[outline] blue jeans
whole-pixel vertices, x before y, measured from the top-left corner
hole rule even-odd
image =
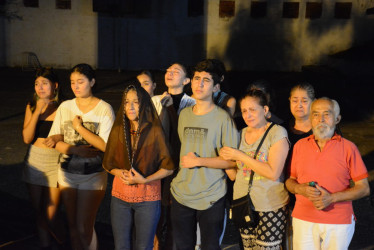
[[[112,196],[111,203],[111,220],[113,232],[115,247],[116,250],[131,250],[133,244],[137,250],[152,250],[155,233],[160,216],[161,201],[149,201],[137,203],[129,203]],[[132,228],[135,228],[135,241],[132,245]]]
[[[205,210],[198,210],[190,208],[179,203],[171,196],[172,200],[171,207],[171,216],[173,236],[178,250],[190,250],[195,248],[196,240],[196,232],[197,222],[199,223],[201,238],[201,249],[208,250],[220,250],[220,239],[223,230],[225,209],[225,197],[223,197],[212,205],[211,207]]]

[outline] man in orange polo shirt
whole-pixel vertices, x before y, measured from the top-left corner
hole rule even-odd
[[[296,203],[292,214],[293,218],[293,249],[347,249],[354,234],[355,220],[351,201],[369,195],[370,191],[367,178],[368,174],[357,147],[352,143],[334,132],[336,125],[341,119],[339,106],[337,102],[328,98],[321,98],[314,101],[311,106],[311,113],[310,118],[312,123],[313,135],[300,140],[295,144],[291,161],[291,170],[290,177],[286,182],[286,187],[292,193],[296,194]]]

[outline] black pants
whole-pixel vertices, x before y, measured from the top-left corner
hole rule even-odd
[[[171,213],[171,217],[173,232],[173,236],[178,250],[191,250],[195,249],[196,239],[196,228],[197,222],[199,223],[201,238],[201,248],[205,250],[220,250],[219,240],[222,233],[225,207],[225,197],[223,197],[216,202],[209,208],[205,210],[198,210],[190,208],[179,203],[172,196]]]

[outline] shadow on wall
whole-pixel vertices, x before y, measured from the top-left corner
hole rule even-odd
[[[187,1],[161,0],[152,1],[148,0],[144,1],[126,1],[133,4],[130,8],[125,8],[125,1],[110,0],[112,1],[93,1],[101,4],[97,5],[98,13],[98,67],[102,69],[122,69],[129,70],[152,69],[162,69],[168,66],[170,63],[178,61],[187,65],[193,65],[199,60],[205,56],[204,33],[204,15],[190,16],[187,5]],[[144,9],[144,5],[149,6]],[[113,4],[108,7],[111,2]]]
[[[310,82],[315,88],[317,97],[327,96],[336,99],[341,106],[344,121],[354,121],[360,119],[366,119],[372,116],[374,112],[369,94],[373,92],[372,80],[374,76],[374,47],[373,43],[374,33],[374,22],[367,17],[354,12],[351,19],[336,19],[332,16],[313,20],[301,18],[297,19],[275,18],[267,18],[255,19],[251,17],[250,9],[243,9],[238,10],[229,28],[229,38],[224,55],[224,59],[231,68],[243,72],[242,77],[237,77],[238,73],[232,72],[226,81],[232,86],[228,86],[234,96],[238,97],[253,80],[263,79],[268,80],[274,89],[279,102],[275,103],[278,112],[283,118],[289,116],[288,97],[289,91],[292,86],[302,81]],[[338,56],[330,56],[353,46],[363,45],[366,41],[367,45]],[[368,56],[362,57],[363,54],[371,54]],[[286,71],[282,73],[278,71]]]
[[[307,19],[300,6],[299,18],[282,18],[282,9],[282,5],[273,5],[268,3],[268,13],[273,13],[272,17],[256,18],[251,17],[250,8],[242,8],[238,10],[229,28],[229,39],[224,56],[225,60],[231,64],[231,68],[237,70],[263,70],[300,71],[303,65],[313,65],[322,63],[327,56],[349,48],[353,45],[359,44],[374,38],[373,29],[370,25],[374,23],[361,13],[351,12],[351,19],[338,19],[334,18],[334,12],[330,13],[326,13],[326,17],[315,19]],[[351,8],[354,11],[358,8]]]

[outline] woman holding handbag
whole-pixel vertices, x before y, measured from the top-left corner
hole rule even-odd
[[[241,132],[241,140],[239,149],[225,147],[220,150],[220,156],[227,160],[232,160],[237,162],[237,168],[225,170],[231,180],[235,180],[234,186],[233,203],[237,200],[244,197],[248,197],[253,205],[254,214],[258,219],[256,224],[250,223],[238,225],[240,233],[242,238],[244,249],[252,249],[256,247],[270,249],[280,249],[282,244],[282,239],[285,232],[287,213],[286,206],[289,200],[288,193],[284,186],[283,168],[286,160],[289,148],[289,144],[286,131],[283,127],[271,123],[266,120],[269,108],[265,94],[259,90],[250,90],[241,98],[239,102],[243,118],[247,126]],[[249,216],[242,219],[248,222]],[[232,216],[238,217],[237,213]]]

